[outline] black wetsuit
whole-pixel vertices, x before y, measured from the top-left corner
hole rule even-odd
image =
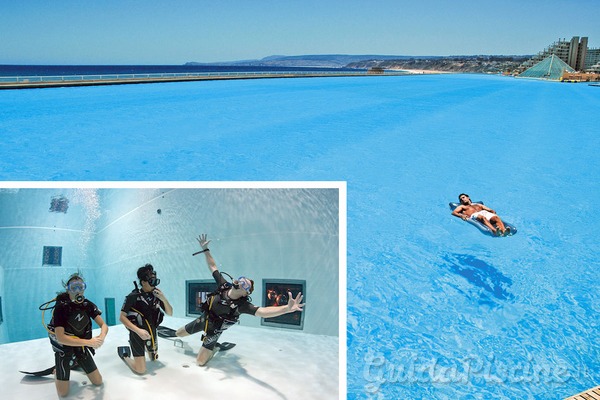
[[[152,338],[145,341],[138,336],[136,332],[130,331],[130,344],[132,351],[134,357],[144,356],[144,350],[146,347],[151,354],[156,354],[158,349],[157,334],[157,328],[163,320],[163,311],[165,307],[164,303],[155,296],[153,292],[145,292],[141,290],[134,289],[125,299],[121,311],[126,313],[129,320],[136,326],[149,332]]]
[[[63,327],[66,335],[73,336],[84,339],[92,339],[92,320],[101,314],[101,312],[94,303],[86,299],[80,304],[71,301],[67,293],[63,293],[57,296],[57,297],[52,319],[48,325],[48,329],[53,333],[56,327]],[[61,380],[68,381],[70,377],[70,371],[75,362],[88,374],[96,370],[97,368],[92,356],[94,350],[86,346],[70,346],[61,344],[58,342],[54,333],[48,334],[55,354],[56,370],[56,379]]]
[[[207,300],[202,304],[203,314],[198,318],[185,326],[185,330],[191,334],[204,330],[206,335],[203,341],[203,347],[213,350],[222,332],[237,322],[241,314],[246,314],[255,315],[256,311],[259,308],[251,303],[246,296],[233,300],[226,294],[232,286],[223,277],[219,271],[214,271],[213,277],[217,283],[218,288],[217,292],[209,296]]]

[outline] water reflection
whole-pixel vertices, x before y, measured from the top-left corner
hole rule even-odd
[[[443,256],[444,263],[443,266],[447,268],[452,272],[464,278],[471,284],[481,289],[479,303],[482,304],[494,304],[494,299],[503,300],[507,300],[512,299],[512,295],[508,290],[512,284],[512,280],[503,274],[495,267],[480,259],[471,255],[450,253]]]

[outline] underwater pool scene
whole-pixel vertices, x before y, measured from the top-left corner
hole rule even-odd
[[[311,398],[321,395],[336,399],[339,395],[340,331],[340,301],[329,292],[339,293],[340,251],[340,207],[343,185],[307,183],[276,187],[224,184],[201,187],[171,183],[169,187],[146,182],[130,187],[95,187],[90,185],[0,189],[0,290],[4,317],[0,325],[0,380],[5,398],[57,399],[53,376],[34,378],[20,371],[41,371],[54,364],[54,356],[48,336],[51,321],[56,322],[57,295],[75,272],[85,281],[81,302],[91,301],[103,311],[101,317],[109,327],[106,341],[95,353],[98,369],[106,379],[106,386],[94,389],[79,373],[72,373],[73,398],[84,399],[165,398],[222,397],[225,392],[235,397],[252,393],[255,397],[276,399]],[[297,295],[301,291],[306,309],[274,318],[241,315],[219,338],[220,343],[235,343],[236,348],[217,355],[209,368],[199,368],[194,363],[203,339],[200,334],[179,338],[148,335],[159,357],[148,364],[149,374],[143,377],[132,373],[117,355],[116,348],[128,344],[128,331],[119,319],[125,298],[138,287],[143,288],[137,269],[151,263],[157,279],[156,285],[173,308],[173,316],[165,316],[161,326],[175,330],[199,317],[203,301],[217,286],[197,241],[202,232],[208,235],[210,253],[223,277],[230,283],[242,276],[254,281],[248,300],[257,307],[288,304],[288,290]],[[86,312],[74,305],[72,321],[64,322],[66,332],[84,334],[76,328],[75,314],[82,319]],[[151,307],[141,300],[134,306],[141,309],[148,327],[152,324]],[[281,364],[290,365],[303,364],[303,371],[292,374],[281,373]]]
[[[600,87],[493,76],[459,74],[388,77],[285,79],[0,91],[0,128],[3,144],[0,153],[0,180],[46,180],[347,181],[347,390],[349,399],[561,399],[600,384],[600,364],[597,281],[599,245],[596,235],[600,217],[594,210],[600,201],[600,112]],[[449,202],[457,202],[461,192],[483,202],[519,229],[515,236],[494,238],[450,214]]]
[[[98,299],[98,304],[110,309],[103,316],[114,325],[125,295],[133,290],[137,269],[147,263],[154,265],[164,291],[173,295],[170,301],[177,317],[187,317],[186,281],[197,279],[213,280],[203,257],[192,256],[199,248],[197,238],[202,233],[209,235],[213,254],[220,270],[237,278],[243,275],[255,280],[254,303],[259,306],[264,305],[262,279],[293,279],[302,281],[318,309],[304,316],[301,333],[338,336],[338,300],[325,295],[326,291],[338,289],[339,273],[339,190],[335,188],[257,188],[198,188],[180,187],[96,188],[88,187],[27,188],[0,189],[0,239],[3,244],[0,286],[3,290],[5,322],[0,325],[0,343],[44,338],[48,335],[41,323],[38,307],[64,288],[60,283],[78,270],[90,284],[85,294]],[[260,318],[247,318],[239,323],[260,328]],[[34,320],[35,324],[22,323]]]

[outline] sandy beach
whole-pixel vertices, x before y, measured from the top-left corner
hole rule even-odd
[[[449,74],[454,73],[456,72],[446,71],[433,70],[415,69],[395,69],[393,68],[389,70],[401,72],[406,72],[410,74]]]

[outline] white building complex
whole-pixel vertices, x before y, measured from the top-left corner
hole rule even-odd
[[[600,48],[588,48],[588,37],[573,36],[571,40],[561,39],[553,43],[538,53],[521,65],[521,71],[525,70],[537,64],[543,60],[553,55],[559,58],[576,71],[596,72],[600,72]]]

